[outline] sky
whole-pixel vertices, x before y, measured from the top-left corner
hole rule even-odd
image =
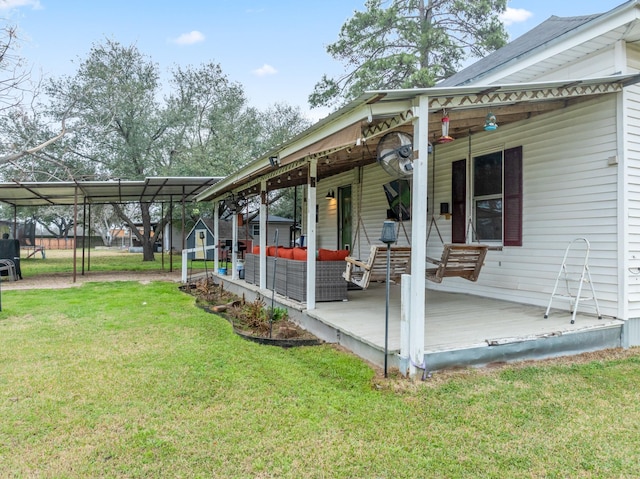
[[[278,102],[298,106],[311,120],[318,120],[330,112],[325,109],[309,109],[307,99],[322,75],[339,76],[344,70],[344,66],[326,53],[326,46],[337,40],[341,26],[358,10],[364,10],[365,0],[61,0],[0,0],[0,20],[19,29],[20,49],[17,53],[43,78],[74,74],[80,61],[86,57],[92,46],[108,38],[127,46],[136,45],[139,51],[155,62],[165,74],[174,66],[200,65],[211,62],[219,64],[230,80],[242,84],[251,106],[264,109]],[[621,4],[623,0],[510,0],[503,20],[512,39],[531,29],[552,15],[571,16],[605,12]]]

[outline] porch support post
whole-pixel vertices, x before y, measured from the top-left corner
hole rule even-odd
[[[418,97],[418,102],[415,108],[416,113],[414,123],[414,146],[418,151],[414,151],[413,172],[413,190],[411,206],[412,234],[411,247],[412,245],[411,263],[409,336],[410,375],[415,376],[417,367],[424,365],[425,335],[425,273],[426,257],[427,207],[428,190],[428,95]]]
[[[410,363],[409,359],[410,355],[410,303],[411,297],[410,293],[411,289],[411,276],[407,274],[403,274],[401,277],[401,306],[400,339],[401,337],[400,349],[399,368],[401,373],[406,377],[409,373],[409,367]]]
[[[232,255],[232,266],[231,264],[232,271],[231,276],[232,280],[238,279],[237,266],[237,254],[238,232],[238,212],[234,210],[232,222],[232,245],[231,249]]]
[[[309,161],[307,198],[307,269],[306,296],[307,310],[314,310],[316,305],[315,290],[316,268],[316,243],[317,245],[316,230],[317,172],[317,159],[313,158]]]
[[[214,232],[213,230],[215,248],[214,249],[214,273],[217,273],[219,265],[220,248],[219,247],[219,212],[220,202],[215,200],[213,207],[213,224]],[[206,261],[206,255],[205,258]]]
[[[266,269],[267,263],[266,259],[267,237],[267,216],[268,212],[267,203],[267,187],[266,180],[262,180],[260,184],[260,198],[261,196],[259,219],[260,217],[259,228],[260,233],[259,238],[259,273],[260,271],[259,285],[260,289],[267,289],[267,273]]]

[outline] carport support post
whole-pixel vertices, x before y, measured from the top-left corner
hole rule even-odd
[[[268,212],[267,205],[267,188],[266,179],[260,182],[260,198],[261,196],[259,219],[260,217],[259,228],[260,233],[259,238],[259,265],[260,263],[259,272],[260,272],[259,285],[260,289],[266,289],[267,285],[266,256],[267,234],[267,216]]]
[[[424,355],[425,345],[425,275],[426,251],[427,213],[426,209],[428,194],[428,103],[429,97],[425,95],[418,98],[418,103],[414,108],[414,139],[417,139],[417,146],[414,141],[415,148],[413,166],[413,192],[411,204],[412,237],[410,302],[409,319],[410,353],[410,375],[415,377],[417,367],[425,363]]]
[[[317,159],[312,158],[309,163],[308,177],[307,200],[307,267],[306,300],[308,310],[313,310],[316,306],[315,290],[316,272],[316,216],[317,186]]]
[[[232,255],[232,263],[231,267],[232,269],[231,280],[238,280],[237,263],[237,254],[238,232],[238,213],[235,209],[233,213],[232,228],[232,249],[231,247]]]
[[[74,216],[73,235],[74,239],[73,252],[73,283],[77,282],[76,281],[77,273],[77,232],[78,210],[78,187],[76,184],[74,195]]]
[[[217,273],[219,266],[219,249],[220,242],[219,237],[219,212],[220,202],[216,201],[214,204],[213,213],[214,243],[216,246],[214,249],[214,273]]]

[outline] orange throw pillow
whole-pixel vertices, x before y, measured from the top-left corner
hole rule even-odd
[[[278,257],[285,259],[293,259],[293,248],[289,248],[279,247],[278,250]]]
[[[318,249],[318,261],[343,261],[349,254],[349,250],[336,250]]]
[[[306,261],[307,259],[307,250],[303,248],[297,247],[293,249],[293,257],[292,259],[300,261]]]

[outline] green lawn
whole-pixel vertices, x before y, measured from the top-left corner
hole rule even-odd
[[[412,382],[396,377],[386,380],[357,358],[330,346],[284,349],[247,342],[235,335],[225,320],[196,308],[192,297],[179,292],[175,283],[88,283],[78,288],[3,292],[0,319],[0,477],[85,478],[90,477],[193,478],[460,478],[471,477],[494,478],[640,477],[640,350],[621,352],[574,364],[564,361],[436,374],[426,382]]]
[[[142,262],[142,253],[130,253],[125,249],[101,249],[84,252],[85,269],[93,271],[162,271],[163,261],[161,253],[154,253],[155,261]],[[73,250],[46,250],[46,259],[42,259],[39,253],[29,258],[25,258],[25,251],[22,255],[21,264],[23,275],[29,276],[65,272],[71,272],[73,268]],[[180,270],[181,265],[181,254],[172,254],[174,269]],[[76,264],[79,272],[82,266],[83,254],[79,248],[76,252]],[[170,260],[169,253],[164,253],[164,266],[167,271],[170,266]],[[202,267],[198,262],[194,262],[194,267]]]

